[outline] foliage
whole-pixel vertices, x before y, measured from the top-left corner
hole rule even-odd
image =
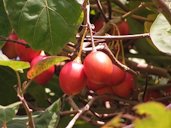
[[[13,48],[17,55],[15,48],[16,44],[31,48],[33,52],[37,50],[42,51],[40,55],[45,52],[46,58],[31,67],[31,62],[21,61],[20,56],[9,59],[2,50],[0,53],[0,127],[9,128],[23,128],[28,127],[35,128],[69,128],[74,127],[78,128],[82,127],[93,128],[97,127],[108,128],[120,128],[124,127],[147,128],[170,128],[171,124],[170,120],[171,114],[169,107],[171,103],[171,87],[170,82],[171,68],[170,66],[171,62],[170,51],[171,47],[170,38],[171,33],[170,20],[171,14],[169,10],[171,2],[165,2],[161,0],[156,1],[152,0],[148,1],[144,0],[137,1],[121,0],[114,1],[106,0],[18,0],[0,0],[0,48],[4,47],[7,42],[14,43]],[[60,72],[64,65],[71,61],[78,63],[83,66],[84,85],[80,92],[65,94],[62,90],[60,83]],[[110,70],[108,76],[103,73],[101,77],[97,78],[100,74],[101,70],[105,72],[106,61],[102,63],[104,60],[102,56],[89,60],[94,66],[87,74],[85,68],[85,59],[91,51],[96,52],[96,50],[100,51],[106,55],[111,63]],[[79,82],[79,68],[70,66],[64,76],[64,81],[68,84],[63,88],[73,92],[73,82]],[[40,75],[52,66],[55,66],[55,71],[52,78],[44,85],[37,84],[33,79]],[[114,70],[123,72],[123,78],[115,84],[111,84],[112,79],[118,79],[122,76]],[[15,34],[19,37],[18,41],[8,38],[11,33]],[[124,22],[128,28],[119,27],[119,24]],[[131,78],[124,77],[129,73],[131,74]],[[29,44],[24,44],[21,40],[25,40]],[[69,73],[75,68],[74,73]],[[111,79],[111,73],[115,74]],[[83,85],[82,80],[79,84]],[[112,68],[114,64],[116,69]],[[97,73],[94,69],[97,68]]]

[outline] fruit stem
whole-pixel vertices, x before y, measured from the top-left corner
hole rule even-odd
[[[94,40],[93,35],[91,22],[90,24],[90,5],[88,1],[86,7],[86,13],[85,11],[86,16],[86,20],[88,28],[90,32],[90,35],[92,46],[93,51],[96,51]]]
[[[85,26],[83,32],[83,34],[81,38],[79,51],[77,57],[73,60],[79,63],[81,63],[81,58],[83,47],[84,39],[87,33],[87,26]]]

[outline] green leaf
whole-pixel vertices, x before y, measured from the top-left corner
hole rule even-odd
[[[48,57],[38,62],[38,63],[33,66],[32,67],[29,71],[28,70],[27,76],[29,79],[33,79],[34,78],[43,72],[48,69],[52,66],[61,62],[65,60],[67,60],[70,58],[63,56],[48,56]]]
[[[143,115],[145,115],[145,117],[141,119],[136,119],[134,123],[135,128],[171,128],[171,120],[170,122],[171,116],[171,111],[166,109],[166,108],[163,104],[155,102],[146,102],[148,103],[140,104],[138,105],[134,107],[134,108],[138,114]]]
[[[55,128],[57,125],[59,121],[59,112],[61,108],[61,100],[59,99],[55,102],[44,111],[46,112],[44,112],[37,117],[35,118],[35,122],[36,128]]]
[[[7,105],[18,101],[18,99],[15,88],[14,89],[14,85],[16,85],[17,81],[16,75],[14,71],[10,68],[8,67],[0,66],[0,77],[1,75],[0,80],[1,83],[0,88],[0,98],[1,96],[0,104],[3,105]]]
[[[56,101],[45,110],[46,111],[40,112],[35,112],[33,113],[33,117],[35,124],[36,128],[56,128],[57,125],[59,121],[59,116],[58,112],[60,111],[61,107],[61,100],[59,99]],[[14,118],[12,119],[14,120],[12,120],[7,123],[7,127],[10,128],[25,128],[27,127],[26,124],[28,120],[28,116],[26,115],[22,116],[18,116]],[[0,121],[0,126],[2,125]]]
[[[22,102],[17,102],[12,104],[11,104],[7,106],[1,106],[0,104],[0,121],[1,123],[6,122],[10,122],[8,121],[12,120],[12,118],[14,118],[18,110],[19,106],[21,103]]]
[[[3,66],[7,66],[11,68],[16,71],[20,71],[24,69],[26,69],[30,67],[30,64],[27,62],[22,61],[8,60],[0,60],[0,65]]]
[[[169,54],[171,54],[171,42],[170,44],[171,36],[171,27],[167,20],[164,16],[163,14],[159,14],[153,23],[150,30],[150,36],[152,40],[152,41],[154,44],[158,49],[159,50],[162,52]]]
[[[10,22],[15,30],[19,37],[24,39],[35,49],[41,49],[45,51],[53,54],[57,53],[59,49],[64,46],[64,44],[75,39],[76,33],[82,21],[83,15],[82,16],[82,11],[80,3],[76,0],[16,0],[4,0],[5,6],[7,10],[6,10],[10,20]]]
[[[0,0],[0,35],[6,37],[7,37],[7,36],[12,29],[10,25],[8,17],[5,11],[4,4],[3,5],[3,0]],[[3,41],[0,41],[0,45],[1,47],[3,43],[1,42]]]

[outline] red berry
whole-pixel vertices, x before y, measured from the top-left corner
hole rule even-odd
[[[16,58],[17,56],[17,54],[15,48],[15,42],[9,41],[7,41],[2,48],[2,50],[3,54],[4,54],[10,59]],[[8,39],[13,40],[18,40],[18,36],[14,33],[11,33],[8,37]]]
[[[114,94],[118,96],[126,98],[129,97],[133,90],[134,84],[134,79],[132,74],[128,73],[126,73],[126,75],[125,79],[121,83],[117,85],[112,87],[113,91]]]
[[[98,95],[110,94],[114,94],[113,93],[112,87],[105,87],[101,88],[95,91]]]
[[[41,51],[39,50],[35,50],[29,47],[19,44],[15,44],[15,48],[17,53],[20,58],[20,60],[25,61],[31,62],[33,58],[34,58],[40,55]],[[18,41],[23,43],[24,44],[29,44],[24,40],[18,40]]]
[[[94,23],[95,28],[94,29],[95,32],[98,32],[103,26],[105,22],[103,18],[104,17],[99,17]]]
[[[64,65],[64,66],[61,70],[59,76],[59,80],[60,86],[64,93],[66,93],[68,95],[74,95],[80,93],[85,86],[86,82],[86,78],[83,68],[85,67],[82,64],[74,61],[71,61]]]
[[[160,90],[150,90],[146,92],[145,95],[144,99],[145,103],[146,101],[150,101],[160,97],[162,97],[159,91]]]
[[[124,71],[116,65],[114,63],[113,66],[113,74],[112,72],[111,78],[109,84],[109,85],[113,86],[118,84],[122,82],[125,78],[126,74],[126,72]]]
[[[52,79],[55,69],[55,67],[53,66],[51,67],[47,70],[43,72],[39,75],[34,78],[33,81],[34,81],[38,84],[42,85],[46,84]],[[40,61],[46,58],[48,56],[40,56],[42,55],[35,57],[31,62],[31,67],[32,67],[38,63]]]
[[[113,71],[113,65],[111,59],[104,53],[100,51],[94,51],[89,54],[88,54],[84,60],[84,70],[86,75],[88,79],[89,80],[93,82],[94,83],[99,84],[103,84],[107,83],[110,78],[111,75]]]
[[[117,24],[117,25],[120,32],[120,35],[125,35],[129,34],[129,26],[127,22],[126,21],[122,21]]]
[[[91,90],[95,91],[106,86],[107,85],[102,84],[98,84],[93,82],[89,80],[87,80],[87,84],[86,84],[88,89]]]

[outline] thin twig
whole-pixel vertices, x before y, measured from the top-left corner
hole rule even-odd
[[[17,80],[18,81],[17,94],[18,97],[22,103],[23,106],[28,116],[28,124],[29,128],[35,128],[35,124],[32,116],[32,109],[30,109],[24,97],[24,95],[21,84],[20,76],[18,72],[16,72]]]
[[[122,19],[124,19],[129,16],[143,8],[146,8],[144,7],[149,6],[149,3],[146,3],[142,2],[139,6],[132,10],[128,12],[123,15],[122,14]]]
[[[167,1],[165,0],[152,0],[153,2],[157,7],[159,12],[161,12],[166,18],[170,24],[171,26],[171,11],[168,6],[165,2]]]
[[[19,95],[17,95],[22,103],[23,106],[28,116],[28,121],[29,119],[28,124],[29,128],[35,128],[34,119],[33,121],[32,113],[32,109],[30,109],[24,97],[23,97],[18,94]]]
[[[128,6],[126,6],[119,1],[121,0],[111,0],[111,2],[115,3],[117,5],[122,9],[123,9],[123,10],[128,12],[130,10],[126,7]]]
[[[104,43],[105,47],[104,50],[105,50],[109,53],[112,58],[113,63],[114,63],[118,66],[124,70],[129,72],[135,75],[137,75],[137,72],[136,72],[127,66],[123,64],[115,58],[115,57],[111,51],[108,47],[107,44]]]
[[[27,44],[24,44],[24,43],[17,40],[8,39],[8,38],[1,36],[0,35],[0,40],[3,41],[14,43],[22,45],[26,47],[31,47]]]
[[[131,17],[137,20],[148,21],[148,22],[152,22],[154,21],[145,17],[133,14],[129,16],[131,16]],[[118,13],[122,14],[126,14],[127,12],[114,8],[112,8],[112,11]]]
[[[111,0],[106,0],[107,2],[108,14],[108,18],[109,20],[112,19],[112,9]]]
[[[95,100],[95,98],[93,98],[81,109],[79,109],[78,113],[77,113],[67,126],[66,128],[72,128],[77,120],[84,112],[88,111],[91,105],[92,105]]]
[[[133,61],[126,59],[126,61],[127,65],[128,65],[133,68],[133,69],[142,73],[145,73],[152,74],[165,77],[169,77],[170,76],[167,70],[167,69],[151,65],[147,64],[143,64],[137,63]]]
[[[92,26],[90,22],[90,4],[88,3],[86,7],[86,15],[87,25],[90,32],[90,37],[92,45],[94,52],[96,50],[95,47],[93,35]]]
[[[107,22],[109,21],[106,16],[104,10],[103,12],[103,8],[101,4],[100,0],[96,0],[97,5],[106,23]]]

